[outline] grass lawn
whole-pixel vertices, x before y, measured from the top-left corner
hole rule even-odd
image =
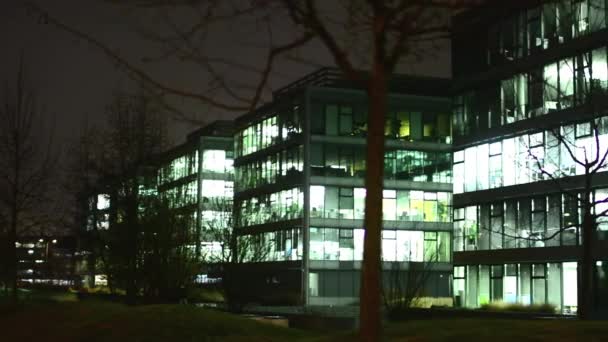
[[[63,301],[59,302],[31,302],[10,313],[0,311],[0,336],[2,341],[157,341],[342,341],[355,342],[356,338],[355,332],[339,333],[323,336],[315,333],[283,328],[215,311],[211,311],[186,305],[162,305],[129,307],[119,304],[95,301],[74,302]],[[385,341],[516,341],[608,341],[608,321],[584,322],[573,320],[544,320],[448,319],[392,323],[385,327]]]
[[[608,321],[583,322],[572,320],[512,320],[490,319],[442,319],[440,320],[423,320],[389,324],[384,330],[384,341],[404,341],[413,342],[452,341],[465,342],[476,341],[499,342],[548,341],[556,342],[565,341],[608,341]],[[316,341],[337,341],[352,342],[356,340],[356,335],[351,333],[325,337]]]
[[[389,325],[385,332],[391,341],[485,341],[493,342],[502,341],[516,342],[533,341],[608,341],[608,322],[604,321],[588,322],[582,322],[574,320],[527,320],[471,319],[453,319],[451,320],[435,320],[415,321]]]
[[[31,303],[19,308],[16,312],[0,314],[0,334],[2,341],[187,341],[297,341],[311,336],[304,332],[292,329],[282,328],[219,312],[206,310],[186,305],[158,305],[131,307],[118,304],[94,301],[71,303]]]

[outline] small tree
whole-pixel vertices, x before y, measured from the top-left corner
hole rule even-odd
[[[151,198],[146,205],[142,214],[143,236],[143,244],[141,254],[142,264],[142,276],[141,286],[143,294],[148,297],[169,300],[183,299],[186,290],[192,287],[196,274],[200,267],[200,262],[196,256],[195,233],[192,229],[191,218],[186,216],[171,208],[166,201],[155,198]]]
[[[426,286],[428,285],[428,281],[435,271],[435,263],[440,262],[440,254],[444,247],[442,241],[435,250],[425,254],[424,260],[419,262],[409,261],[407,269],[402,268],[404,262],[390,262],[390,269],[386,270],[388,274],[387,281],[383,287],[382,296],[384,301],[384,305],[387,309],[390,315],[395,314],[399,315],[405,312],[410,308],[419,305]]]

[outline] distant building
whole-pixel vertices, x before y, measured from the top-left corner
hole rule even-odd
[[[29,237],[20,237],[16,243],[17,257],[18,281],[21,286],[36,286],[40,285],[68,287],[77,285],[79,281],[76,271],[76,238],[72,236],[57,236],[53,237],[43,236],[31,236]]]
[[[564,144],[559,144],[553,131],[566,137],[577,155],[594,150],[595,142],[590,123],[596,122],[602,151],[608,148],[608,123],[606,98],[608,87],[606,4],[605,0],[575,0],[550,2],[530,1],[522,2],[496,1],[490,6],[454,17],[453,52],[454,96],[454,295],[459,306],[476,307],[492,302],[531,304],[554,304],[562,313],[575,313],[577,309],[577,263],[581,254],[580,211],[577,198],[562,191],[576,192],[581,186],[583,171],[571,159]],[[597,307],[608,307],[608,249],[606,245],[607,228],[603,222],[598,231],[601,246],[597,251]],[[593,180],[597,198],[608,196],[608,179],[602,174]],[[557,177],[570,177],[562,189],[538,168],[539,161],[544,169]]]
[[[145,164],[139,166],[136,179],[138,186],[138,197],[157,197],[166,201],[170,208],[187,219],[187,226],[182,228],[188,233],[190,246],[202,260],[218,262],[224,246],[207,232],[209,226],[223,223],[232,218],[233,174],[233,123],[229,121],[216,121],[188,135],[186,142],[156,156]],[[111,225],[121,218],[120,208],[115,204],[116,190],[110,184],[95,193],[89,198],[86,228],[82,235],[83,241],[84,268],[89,270],[86,283],[91,286],[108,284],[102,269],[96,269],[99,264],[98,255],[93,251],[96,235],[104,236]],[[208,279],[207,274],[201,274],[200,279]],[[142,201],[142,207],[147,202]]]
[[[358,302],[363,250],[363,234],[366,124],[368,107],[365,91],[352,82],[346,81],[335,69],[322,69],[275,92],[272,102],[236,119],[234,219],[242,242],[246,240],[250,250],[249,261],[243,268],[248,288],[253,289],[259,303],[319,305],[346,305]],[[452,187],[450,148],[451,126],[448,84],[445,80],[395,75],[390,82],[389,110],[386,121],[385,188],[383,193],[384,221],[382,240],[384,276],[388,277],[392,268],[407,273],[413,265],[433,262],[422,295],[439,304],[451,304],[451,215],[450,208]]]
[[[224,261],[221,255],[224,241],[218,241],[208,231],[223,228],[232,218],[233,179],[234,175],[233,164],[233,121],[216,121],[196,131],[189,134],[186,142],[162,154],[157,163],[158,167],[157,190],[160,197],[168,200],[172,208],[187,216],[192,217],[190,230],[195,238],[194,247],[202,259],[213,262]]]

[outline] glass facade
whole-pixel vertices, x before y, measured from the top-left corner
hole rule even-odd
[[[301,106],[297,103],[292,103],[287,105],[281,104],[275,109],[270,110],[269,113],[279,112],[281,114],[270,114],[266,117],[238,131],[235,136],[235,152],[237,157],[245,156],[275,145],[283,141],[288,141],[302,132],[302,120]]]
[[[389,221],[450,222],[451,192],[429,192],[409,190],[398,190],[384,189],[383,194],[383,219]],[[364,219],[366,188],[341,187],[317,185],[313,185],[310,189],[311,198],[310,211],[310,218],[353,219]]]
[[[204,149],[202,153],[202,172],[204,173],[208,172],[215,173],[232,173],[233,167],[233,151],[229,150],[215,149]]]
[[[578,204],[579,199],[567,194],[557,193],[499,201],[488,204],[483,204],[454,209],[454,251],[487,250],[540,247],[549,247],[576,245],[581,241],[578,228],[581,219]]]
[[[186,154],[173,159],[159,168],[158,175],[158,186],[162,185],[196,174],[198,171],[198,151],[195,150]]]
[[[238,227],[244,227],[267,223],[298,219],[303,217],[303,192],[297,188],[272,193],[255,195],[247,199],[237,201],[238,205],[237,216]]]
[[[382,233],[382,260],[390,262],[400,261],[427,262],[451,262],[451,236],[450,232],[397,230],[384,229]],[[310,227],[310,260],[361,261],[363,257],[363,245],[364,229],[346,229]]]
[[[237,190],[240,191],[270,184],[292,182],[301,178],[303,169],[303,146],[300,145],[287,148],[279,152],[268,154],[249,162],[241,164],[236,168]]]
[[[232,217],[234,189],[234,182],[233,178],[234,172],[233,161],[232,138],[220,143],[203,142],[200,149],[202,157],[200,165],[200,173],[196,180],[197,192],[197,212],[200,231],[200,253],[205,260],[212,262],[225,262],[229,257],[230,249],[224,244],[228,242],[217,238],[218,231],[234,229]]]
[[[519,121],[544,115],[559,110],[574,107],[585,103],[594,96],[600,98],[606,95],[608,88],[608,63],[606,46],[548,63],[541,67],[517,74],[505,79],[486,85],[481,89],[472,89],[454,98],[454,135],[458,137],[472,135],[492,128],[510,124]]]
[[[178,146],[164,154],[157,168],[156,186],[159,196],[168,202],[170,207],[179,211],[180,215],[188,217],[186,229],[193,233],[192,247],[197,249],[197,254],[207,262],[224,261],[220,254],[229,252],[220,240],[209,231],[220,229],[232,229],[232,201],[234,193],[233,140],[231,136],[231,125],[225,126],[221,121],[190,135],[186,143]]]
[[[235,223],[242,233],[240,243],[251,251],[245,260],[255,263],[262,261],[274,262],[273,267],[279,275],[286,262],[302,262],[310,291],[305,301],[310,304],[330,304],[351,303],[358,290],[353,281],[355,274],[359,274],[363,251],[364,230],[361,223],[365,209],[365,188],[361,186],[365,176],[365,145],[367,106],[363,92],[333,88],[315,87],[306,97],[291,93],[291,99],[281,98],[242,119],[235,143]],[[452,238],[449,223],[451,219],[451,155],[448,144],[439,144],[450,140],[449,101],[433,102],[429,106],[419,97],[413,101],[391,100],[394,108],[413,106],[412,110],[389,110],[385,128],[388,145],[385,155],[385,180],[393,182],[383,190],[384,221],[391,226],[382,231],[382,257],[385,262],[417,263],[434,262],[442,264],[447,275],[451,259]],[[442,294],[449,291],[448,277],[432,282],[442,286]],[[337,288],[338,284],[348,284],[347,288]],[[304,267],[305,255],[309,256]]]
[[[409,150],[390,150],[385,152],[384,163],[384,175],[386,179],[426,182],[451,183],[451,152],[440,152]],[[313,176],[336,177],[365,177],[365,146],[357,145],[341,145],[322,143],[311,143],[311,172]]]
[[[607,7],[604,0],[560,0],[556,1],[549,1],[539,6],[520,11],[513,15],[501,18],[488,28],[488,64],[494,66],[508,63],[539,52],[559,46],[572,40],[606,28]]]
[[[296,228],[290,229],[283,229],[271,232],[266,232],[244,235],[240,237],[241,246],[247,246],[243,260],[245,262],[261,262],[294,261],[301,260],[303,251],[301,229]]]
[[[473,308],[492,303],[517,303],[525,305],[532,305],[549,304],[554,306],[557,313],[575,314],[577,309],[577,262],[558,262],[556,263],[521,263],[490,265],[466,265],[454,267],[453,289],[455,298],[455,302],[458,306]]]
[[[602,117],[594,120],[594,124],[587,122],[563,126],[556,130],[552,130],[502,139],[493,143],[478,145],[454,151],[454,193],[460,193],[483,190],[518,184],[523,184],[548,179],[547,173],[555,177],[582,175],[585,169],[572,158],[570,151],[581,161],[594,159],[599,146],[601,156],[608,148],[608,117]],[[594,131],[590,128],[593,126],[597,127],[597,143]]]
[[[400,139],[411,141],[449,142],[451,133],[450,115],[446,112],[399,109],[392,109],[387,113],[385,123],[385,137],[393,139]],[[311,131],[314,135],[337,136],[357,136],[364,137],[367,133],[367,114],[368,108],[364,106],[357,106],[346,103],[327,103],[322,106],[320,112],[311,123]]]
[[[453,130],[455,138],[453,161],[454,199],[453,222],[454,260],[453,283],[454,301],[457,306],[476,307],[489,303],[552,304],[558,313],[575,314],[577,309],[577,261],[583,241],[579,229],[582,222],[581,199],[582,179],[586,169],[576,161],[597,161],[594,172],[607,172],[603,155],[608,149],[608,123],[603,100],[608,92],[608,55],[604,36],[608,13],[606,0],[557,0],[518,8],[506,4],[503,8],[487,9],[488,21],[466,23],[467,16],[459,17],[454,46],[455,74],[462,78],[455,83],[463,86],[453,100]],[[607,197],[606,184],[601,174],[593,179],[593,195],[597,201]],[[599,218],[597,234],[601,244],[606,238],[605,218]],[[597,270],[598,289],[603,275],[599,261]],[[605,203],[598,203],[594,209],[596,213],[605,211]]]

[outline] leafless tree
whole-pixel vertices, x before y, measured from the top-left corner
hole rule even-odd
[[[479,4],[482,0],[444,0],[416,1],[366,0],[329,2],[312,0],[204,1],[180,1],[134,0],[127,3],[155,19],[155,24],[163,24],[164,33],[157,30],[140,30],[145,40],[159,43],[161,54],[144,60],[153,62],[164,61],[181,63],[200,68],[207,84],[196,90],[167,84],[156,77],[140,63],[128,59],[104,42],[64,23],[34,3],[28,3],[28,10],[38,16],[42,21],[69,33],[98,48],[127,73],[145,81],[159,98],[178,97],[191,99],[203,105],[234,111],[250,110],[256,107],[268,91],[270,76],[277,73],[276,66],[279,61],[291,58],[301,60],[300,48],[312,43],[320,44],[347,78],[361,85],[367,93],[369,101],[367,146],[365,227],[364,256],[360,297],[361,340],[374,342],[380,338],[381,317],[380,308],[380,237],[382,222],[382,195],[385,115],[387,108],[388,83],[397,66],[411,61],[411,57],[424,58],[435,49],[434,43],[448,37],[450,13]],[[254,31],[265,32],[261,40],[245,34],[233,38],[234,47],[256,48],[260,50],[246,61],[233,51],[230,56],[218,56],[214,53],[227,39],[212,45],[217,32],[240,28],[240,20],[254,24]],[[280,23],[282,18],[289,18],[289,23]],[[256,80],[243,85],[246,78]],[[234,77],[227,77],[231,69]],[[165,101],[166,106],[176,108]]]
[[[103,233],[106,228],[101,225],[105,220],[101,213],[95,211],[96,195],[102,191],[99,184],[101,173],[97,166],[102,155],[102,131],[99,127],[91,126],[86,121],[79,135],[75,140],[70,142],[68,148],[68,158],[65,169],[66,179],[64,188],[71,198],[71,213],[73,229],[78,234],[79,244],[82,259],[77,262],[83,263],[81,271],[86,273],[91,277],[88,286],[93,286],[94,276],[97,272],[97,265],[104,265],[104,246],[101,242]]]
[[[45,131],[44,122],[45,114],[39,104],[35,93],[28,85],[23,56],[19,63],[16,83],[6,86],[2,95],[0,111],[0,223],[0,234],[5,242],[6,253],[7,283],[12,289],[12,297],[15,303],[18,299],[18,273],[16,243],[19,235],[50,229],[58,222],[58,217],[54,216],[51,204],[55,201],[51,196],[55,178],[54,170],[58,156],[52,137],[52,129]]]
[[[166,117],[154,100],[142,94],[137,95],[117,93],[113,101],[106,109],[107,119],[107,129],[100,130],[99,134],[83,137],[80,148],[83,155],[79,158],[86,163],[82,165],[89,174],[82,175],[83,189],[92,192],[86,195],[107,194],[110,199],[110,209],[109,226],[104,229],[96,227],[88,233],[93,240],[90,247],[96,250],[110,279],[126,290],[128,301],[133,302],[138,291],[137,280],[140,274],[141,259],[140,254],[143,244],[141,237],[144,229],[139,215],[145,202],[148,190],[155,190],[155,170],[148,166],[153,157],[164,150],[167,144]],[[92,141],[96,146],[89,146]]]
[[[243,277],[239,275],[244,263],[264,262],[268,260],[271,250],[271,244],[260,235],[242,235],[233,225],[232,198],[221,197],[223,198],[215,198],[204,204],[206,211],[213,213],[210,217],[203,218],[201,236],[201,244],[208,247],[201,253],[201,259],[207,267],[213,267],[218,270],[221,277],[221,284],[228,309],[235,312],[241,312],[249,299],[242,287]]]
[[[435,263],[439,262],[440,251],[444,249],[441,243],[436,250],[429,253],[425,253],[424,261],[415,262],[409,261],[407,269],[402,268],[402,262],[390,262],[390,269],[384,271],[388,273],[387,283],[383,285],[383,289],[382,293],[385,309],[386,307],[390,315],[395,314],[397,315],[402,314],[407,310],[419,304],[421,297],[424,293],[425,288],[435,269]]]
[[[200,268],[200,260],[196,257],[195,238],[195,233],[192,229],[191,216],[180,212],[170,207],[167,200],[152,196],[145,199],[141,215],[142,235],[143,242],[138,257],[141,261],[141,274],[139,287],[145,296],[152,299],[173,300],[185,300],[186,292],[194,283],[195,277]]]
[[[581,242],[582,256],[578,263],[579,282],[578,287],[578,316],[582,319],[588,319],[592,316],[595,297],[594,275],[597,244],[598,225],[605,219],[608,213],[608,196],[596,197],[597,190],[596,175],[608,171],[608,144],[600,138],[606,132],[600,132],[600,119],[596,118],[583,124],[590,135],[583,144],[575,140],[577,124],[564,127],[551,129],[547,134],[551,141],[547,143],[546,149],[551,150],[559,149],[564,157],[579,171],[580,177],[575,177],[571,170],[565,170],[560,167],[560,163],[550,158],[536,154],[534,150],[530,149],[529,154],[537,171],[546,179],[552,181],[558,190],[577,204],[581,214],[581,220],[573,223],[581,235]],[[564,228],[548,236],[543,237],[544,240],[555,238]],[[594,103],[590,102],[588,107],[593,111]]]

